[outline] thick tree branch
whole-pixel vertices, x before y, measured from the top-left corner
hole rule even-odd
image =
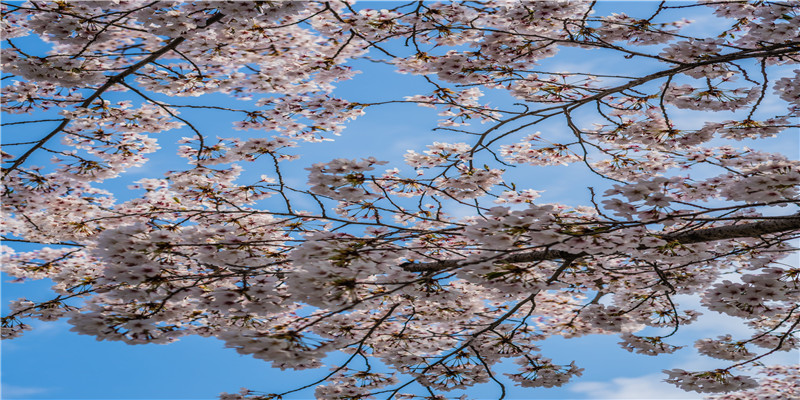
[[[682,244],[689,244],[748,237],[758,237],[762,235],[800,230],[800,213],[789,216],[773,218],[762,221],[750,223],[717,227],[657,236],[669,242],[676,242]],[[497,258],[495,262],[513,263],[530,262],[559,259],[574,259],[590,255],[584,252],[577,253],[555,250],[538,250]],[[400,266],[410,272],[432,272],[454,268],[471,264],[462,260],[442,260],[442,261],[423,263],[405,263]]]
[[[659,236],[663,239],[669,241],[676,241],[682,244],[688,244],[747,237],[757,237],[761,235],[768,234],[786,232],[800,229],[800,213],[789,216],[774,218],[752,223],[733,225],[704,229],[700,229],[689,232],[684,232],[679,234]]]

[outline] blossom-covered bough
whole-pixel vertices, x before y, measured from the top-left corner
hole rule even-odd
[[[3,125],[3,271],[19,280],[50,279],[56,296],[48,301],[15,300],[3,320],[3,338],[14,338],[29,328],[24,319],[68,319],[75,332],[135,344],[171,342],[185,335],[214,336],[230,347],[283,368],[320,368],[325,355],[338,351],[350,355],[315,385],[317,398],[444,398],[445,392],[487,382],[528,387],[558,387],[583,371],[576,363],[558,364],[539,352],[536,344],[549,337],[619,333],[625,350],[653,356],[681,348],[669,338],[701,313],[677,305],[676,295],[697,295],[708,312],[738,317],[753,330],[752,336],[706,338],[694,343],[701,354],[729,361],[728,367],[710,371],[665,370],[667,381],[692,392],[739,392],[713,398],[768,398],[778,392],[798,394],[796,366],[767,368],[761,378],[740,372],[776,352],[797,351],[800,319],[800,268],[783,259],[794,252],[800,229],[798,209],[799,162],[784,155],[758,150],[759,141],[797,133],[800,104],[800,3],[795,1],[651,3],[648,16],[597,13],[595,2],[538,2],[381,3],[382,11],[344,2],[117,1],[2,2],[3,112],[32,115]],[[286,174],[300,154],[292,149],[337,136],[349,120],[389,103],[410,103],[439,110],[439,135],[426,151],[408,150],[405,167],[373,158],[320,160],[308,169],[307,186],[293,184]],[[367,60],[386,65],[430,88],[422,93],[370,102],[336,97],[335,83],[356,78],[352,63]],[[586,170],[587,176],[609,182],[604,192],[587,187],[584,207],[541,202],[535,181],[511,182],[504,177],[513,165],[532,174],[558,164]],[[134,198],[118,201],[106,187],[169,142],[186,161],[165,174],[138,181]],[[545,69],[561,50],[620,64],[616,74]],[[688,21],[674,19],[685,10],[706,10],[723,29],[698,38],[684,32]],[[238,133],[211,132],[181,113],[199,110],[230,120]],[[502,91],[518,104],[494,107],[480,97]],[[222,395],[227,399],[280,397],[265,391]],[[204,99],[216,92],[246,101],[215,103]],[[502,373],[494,367],[511,358],[520,366],[516,372]],[[190,137],[174,138],[168,131],[179,128],[193,132]],[[53,163],[36,167],[31,161],[49,158]]]

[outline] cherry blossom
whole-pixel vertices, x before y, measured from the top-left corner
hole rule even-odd
[[[796,393],[796,366],[752,367],[800,346],[800,268],[783,260],[795,252],[800,230],[800,164],[784,146],[798,129],[800,6],[792,2],[744,2],[652,3],[644,14],[606,13],[591,1],[518,1],[381,3],[383,10],[352,2],[137,1],[35,1],[2,3],[3,58],[3,183],[0,258],[3,270],[15,283],[48,279],[54,295],[48,300],[14,299],[2,321],[2,338],[13,339],[31,329],[30,318],[47,321],[66,319],[75,333],[129,344],[170,343],[190,335],[218,338],[229,348],[282,369],[328,370],[320,380],[282,394],[263,386],[220,395],[220,399],[272,399],[308,388],[320,399],[393,398],[453,399],[476,385],[516,385],[534,392],[581,379],[581,360],[562,360],[539,349],[541,341],[594,334],[617,335],[624,350],[651,357],[694,349],[725,364],[709,371],[665,370],[665,380],[688,392],[715,393],[710,399],[768,399]],[[400,150],[393,160],[376,157],[366,145],[358,159],[332,154],[309,160],[307,149],[347,134],[350,123],[386,106],[435,109],[426,145]],[[673,334],[707,314],[739,318],[750,331],[682,342]],[[368,73],[367,63],[398,73],[390,78],[414,83],[393,94],[367,88],[358,95],[342,89]],[[556,202],[546,182],[567,169],[574,172],[558,184],[575,200]],[[696,30],[687,10],[715,22]],[[561,61],[607,59],[596,69]],[[677,295],[699,298],[697,310],[678,303]],[[344,362],[326,365],[335,352]]]

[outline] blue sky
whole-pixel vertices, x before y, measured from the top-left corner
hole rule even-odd
[[[241,387],[272,392],[304,385],[327,371],[282,371],[270,368],[268,364],[223,347],[223,343],[214,339],[190,337],[169,345],[130,346],[117,342],[102,342],[70,332],[68,324],[62,320],[54,323],[31,322],[35,329],[16,340],[2,342],[2,398],[7,399],[186,399],[212,398],[221,391],[234,392]],[[542,343],[543,354],[558,363],[576,362],[585,369],[583,377],[562,388],[544,389],[525,389],[508,386],[510,399],[597,399],[637,398],[646,399],[697,398],[662,382],[661,369],[678,368],[693,370],[712,368],[725,363],[698,357],[691,345],[692,339],[746,331],[740,321],[707,311],[696,324],[685,327],[672,342],[689,346],[675,354],[652,357],[634,355],[619,348],[616,336],[590,336],[578,339],[551,339]],[[423,150],[425,145],[437,141],[464,141],[446,133],[430,133],[438,118],[435,110],[409,105],[393,104],[368,109],[366,115],[351,123],[340,138],[333,142],[304,145],[295,151],[304,157],[291,165],[292,179],[299,183],[305,182],[304,169],[312,163],[337,158],[357,158],[371,156],[391,162],[387,167],[400,166],[406,149]],[[353,65],[364,72],[353,80],[339,85],[336,94],[352,101],[370,102],[429,92],[430,88],[415,77],[390,74],[390,67],[361,61]],[[586,176],[584,168],[549,167],[545,170],[523,168],[509,173],[521,188],[544,189],[542,201],[584,205],[588,196],[585,186],[605,187],[606,183]],[[175,139],[193,134],[187,129],[164,132],[158,136],[162,150],[151,158],[150,163],[106,184],[122,200],[139,193],[126,188],[131,182],[146,177],[158,177],[158,171],[177,168],[183,160],[175,157]],[[542,68],[604,72],[612,72],[620,67],[600,54],[588,60],[572,49],[563,49],[560,55],[544,64]],[[7,312],[6,302],[20,297],[47,299],[48,282],[8,283],[8,276],[2,275],[3,313]],[[184,111],[181,116],[202,126],[210,136],[234,137],[242,132],[230,129],[230,121],[207,112]],[[657,2],[600,2],[597,15],[625,11],[633,14],[653,9]],[[768,150],[782,150],[791,157],[798,158],[798,137],[739,144]],[[500,391],[489,384],[469,391],[470,398],[494,398]],[[691,33],[710,28],[706,15],[681,15],[701,22],[686,31]],[[23,129],[47,132],[47,123],[4,132],[4,140],[12,140]],[[628,74],[647,74],[649,65],[641,63],[626,65]],[[775,363],[797,362],[797,354],[781,353],[770,359]],[[514,102],[504,95],[488,92],[486,97],[498,105]],[[221,95],[200,102],[240,104]],[[564,127],[548,122],[537,129],[556,132]],[[16,116],[2,115],[6,122],[29,119],[30,115]],[[312,397],[313,389],[287,397],[300,399]],[[359,7],[384,9],[385,4],[362,2]],[[687,297],[678,302],[684,305],[697,307],[697,299]],[[50,156],[31,159],[30,164],[45,165]],[[695,118],[702,123],[697,114],[687,113],[682,118]],[[181,99],[175,103],[187,104],[195,99]],[[20,251],[26,246],[13,245]],[[581,182],[573,186],[564,182]]]

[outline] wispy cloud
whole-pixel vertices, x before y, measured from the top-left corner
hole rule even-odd
[[[28,387],[2,384],[2,398],[5,399],[24,398],[28,396],[34,395],[46,392],[48,389],[44,388],[34,387]]]
[[[685,392],[667,383],[663,382],[664,375],[660,374],[652,374],[643,376],[630,378],[617,378],[613,379],[609,382],[582,382],[571,385],[570,390],[574,392],[582,393],[593,399],[610,399],[619,400],[624,399],[647,400],[688,399],[701,399],[699,395]]]

